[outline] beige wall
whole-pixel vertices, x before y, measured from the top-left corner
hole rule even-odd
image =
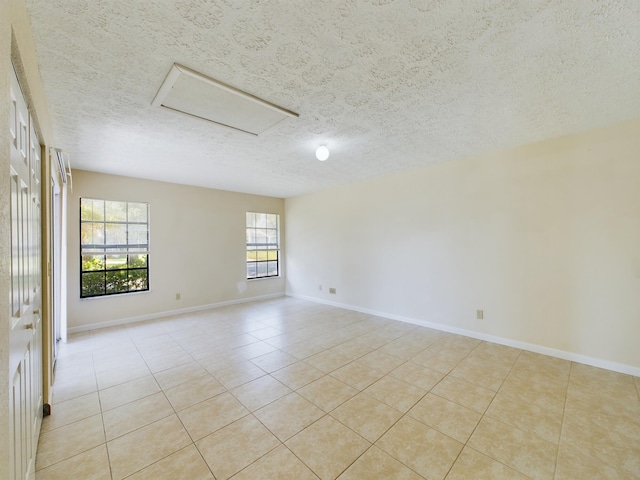
[[[498,337],[512,344],[527,344],[552,353],[567,352],[610,368],[640,372],[640,120],[620,125],[521,147],[513,150],[436,165],[343,188],[286,200],[287,232],[287,293],[438,325],[449,330],[460,329],[479,336]],[[484,309],[484,320],[476,320],[476,309]],[[328,287],[337,287],[337,294],[329,295]]]
[[[68,325],[73,331],[95,325],[233,301],[268,295],[284,294],[284,277],[247,281],[245,261],[245,212],[251,211],[281,214],[281,227],[284,231],[284,199],[244,194],[74,170],[68,210]],[[113,296],[80,300],[79,290],[79,197],[127,201],[150,202],[150,291],[146,293]],[[176,300],[176,293],[181,293],[181,300]]]

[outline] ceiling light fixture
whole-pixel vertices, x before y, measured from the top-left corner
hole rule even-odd
[[[324,145],[320,145],[317,149],[315,153],[317,159],[321,161],[323,161],[327,160],[330,154],[328,147]]]

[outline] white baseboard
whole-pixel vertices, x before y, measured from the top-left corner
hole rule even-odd
[[[226,301],[219,302],[211,304],[202,305],[143,315],[84,325],[67,328],[68,334],[90,331],[110,327],[134,323],[182,314],[189,313],[218,308],[230,305],[246,303],[285,296],[283,292],[278,293],[251,297]]]
[[[567,351],[492,335],[443,324],[414,319],[346,304],[324,300],[319,298],[296,294],[287,292],[287,296],[301,299],[386,318],[425,327],[478,339],[502,345],[529,351],[562,359],[622,373],[640,377],[640,368],[607,360]]]

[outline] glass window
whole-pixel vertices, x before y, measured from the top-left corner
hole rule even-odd
[[[246,217],[246,247],[247,279],[274,277],[280,275],[280,264],[279,223],[279,215],[275,214],[247,212]]]
[[[80,198],[80,212],[81,298],[144,291],[149,291],[148,265],[149,261],[149,203],[122,202]]]

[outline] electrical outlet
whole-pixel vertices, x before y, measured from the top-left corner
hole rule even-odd
[[[329,293],[332,294],[336,294],[336,288],[329,288]]]
[[[478,320],[482,320],[484,315],[483,310],[480,309],[476,311],[476,317]]]
[[[176,300],[180,300],[181,298],[181,293],[176,293],[175,298]]]

